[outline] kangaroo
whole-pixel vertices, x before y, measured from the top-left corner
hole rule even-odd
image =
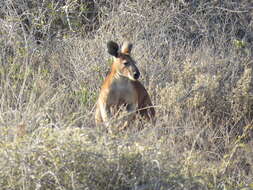
[[[125,124],[124,128],[129,125],[130,120],[135,119],[135,115],[138,114],[144,118],[148,120],[153,120],[155,116],[155,112],[149,95],[145,88],[138,80],[140,76],[140,73],[136,65],[136,63],[130,55],[133,45],[128,42],[124,42],[120,50],[118,43],[111,41],[107,42],[108,53],[113,56],[113,61],[110,72],[105,79],[102,85],[100,93],[98,98],[96,110],[95,117],[96,124],[104,123],[109,128],[112,116],[112,108],[116,108],[113,110],[119,111],[121,106],[125,106],[128,113],[127,120]]]

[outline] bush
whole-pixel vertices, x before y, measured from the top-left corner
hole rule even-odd
[[[249,1],[156,1],[128,1],[6,1],[0,3],[0,44],[1,48],[0,59],[0,143],[0,185],[2,189],[132,189],[138,190],[153,189],[252,189],[252,115],[252,39],[253,35],[251,5]],[[106,42],[110,40],[122,42],[126,38],[134,43],[133,55],[141,72],[141,80],[147,89],[156,107],[157,119],[156,124],[144,123],[144,130],[137,130],[138,121],[123,133],[112,135],[106,133],[103,126],[95,126],[93,116],[95,105],[99,90],[110,64],[110,57],[107,53]]]

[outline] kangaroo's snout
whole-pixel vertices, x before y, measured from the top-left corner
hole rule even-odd
[[[140,73],[141,72],[138,71],[134,72],[133,78],[136,80],[139,79],[140,75]]]

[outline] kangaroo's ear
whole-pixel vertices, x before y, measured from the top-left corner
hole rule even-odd
[[[107,44],[108,52],[109,54],[115,57],[118,57],[119,52],[117,51],[119,51],[119,47],[117,43],[112,41],[109,41]]]
[[[133,45],[129,42],[127,41],[125,41],[122,46],[121,51],[123,54],[129,54],[130,55]]]

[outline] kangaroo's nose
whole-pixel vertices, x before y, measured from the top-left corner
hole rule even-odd
[[[135,71],[133,78],[134,76],[135,81],[136,80],[139,78],[140,74],[140,72],[138,71],[136,73]]]

